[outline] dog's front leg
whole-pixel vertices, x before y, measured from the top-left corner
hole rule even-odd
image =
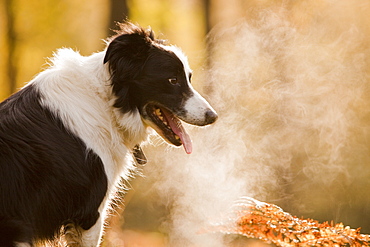
[[[66,226],[65,227],[64,237],[65,241],[67,247],[99,247],[102,236],[103,228],[103,223],[101,219],[101,217],[99,217],[95,224],[90,228],[87,230],[82,229],[80,226],[75,226],[74,224],[70,224]]]
[[[102,219],[102,217],[99,217],[95,224],[89,229],[87,230],[83,230],[81,233],[81,247],[95,247],[100,246],[100,242],[102,238],[104,222]]]

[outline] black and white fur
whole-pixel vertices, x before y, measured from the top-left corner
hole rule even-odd
[[[37,241],[53,239],[63,225],[74,224],[81,232],[81,247],[99,247],[103,230],[103,225],[110,199],[121,176],[126,179],[133,168],[132,153],[134,146],[147,140],[149,126],[153,127],[167,141],[178,146],[182,144],[178,137],[164,126],[152,111],[160,109],[167,112],[167,116],[197,125],[206,125],[214,122],[217,116],[213,109],[192,87],[190,83],[191,72],[186,58],[180,50],[174,46],[165,45],[154,38],[152,33],[130,23],[122,24],[122,30],[110,40],[106,50],[87,57],[69,49],[60,49],[52,59],[50,67],[38,75],[22,89],[0,104],[0,247],[32,247]]]

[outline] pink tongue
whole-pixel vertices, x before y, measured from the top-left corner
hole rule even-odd
[[[175,117],[171,112],[170,114],[167,110],[163,110],[162,108],[162,111],[165,115],[168,122],[171,128],[176,135],[178,135],[181,140],[185,150],[187,154],[191,154],[192,152],[192,142],[189,136],[183,127],[180,120]]]

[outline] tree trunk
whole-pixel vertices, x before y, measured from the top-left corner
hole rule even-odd
[[[208,39],[208,36],[213,27],[211,19],[212,18],[212,14],[211,1],[213,0],[203,0],[204,23],[205,23],[205,33],[207,42],[206,43],[206,52],[205,57],[206,69],[206,73],[210,74],[211,73],[212,62],[213,46],[212,42]],[[213,90],[212,84],[206,82],[203,86],[203,93],[204,93],[209,96],[212,94]],[[210,75],[209,76],[206,77],[210,77]]]
[[[110,15],[110,20],[109,24],[111,32],[111,34],[114,34],[114,30],[117,30],[117,22],[121,22],[127,19],[128,19],[129,13],[128,5],[126,0],[111,0]]]
[[[211,15],[211,8],[210,4],[211,0],[203,0],[203,5],[205,20],[205,28],[206,34],[208,34],[212,27],[211,26],[210,13]]]
[[[7,48],[6,50],[7,54],[6,72],[7,70],[9,90],[8,93],[13,93],[16,91],[17,87],[16,79],[17,77],[17,62],[18,60],[16,54],[16,44],[17,38],[15,29],[14,24],[15,20],[14,1],[10,0],[5,0],[5,12],[7,23],[7,31],[6,42]]]

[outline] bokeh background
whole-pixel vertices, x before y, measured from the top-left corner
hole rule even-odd
[[[194,153],[188,156],[182,149],[170,147],[154,135],[143,148],[149,161],[146,166],[140,167],[141,175],[125,184],[128,189],[114,208],[103,246],[190,246],[194,247],[243,246],[263,246],[257,241],[215,233],[207,233],[207,226],[221,222],[233,203],[241,196],[249,196],[278,205],[293,215],[324,221],[342,222],[365,233],[370,233],[370,17],[370,3],[366,0],[313,0],[307,1],[285,0],[110,0],[36,0],[1,0],[0,8],[0,99],[4,99],[22,86],[36,74],[47,67],[47,60],[58,47],[71,47],[85,56],[105,48],[103,40],[113,32],[115,22],[127,17],[134,22],[153,29],[159,38],[166,39],[182,48],[187,55],[194,71],[193,84],[207,99],[219,113],[217,124],[204,128],[196,128],[186,125],[194,144]]]

